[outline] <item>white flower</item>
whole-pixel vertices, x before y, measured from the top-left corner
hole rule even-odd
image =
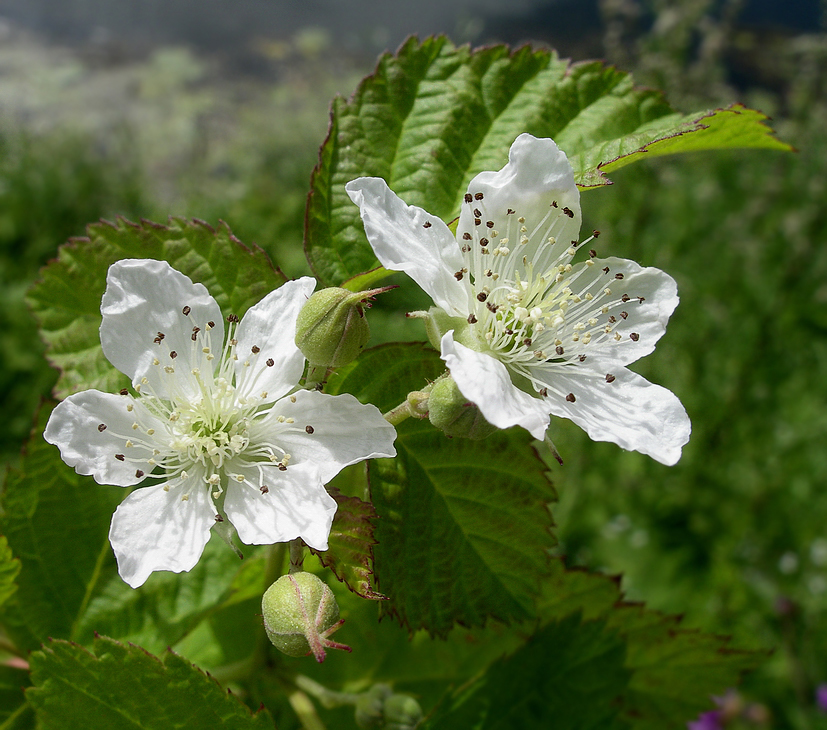
[[[578,241],[581,218],[579,195],[568,160],[553,141],[523,134],[512,144],[507,165],[498,172],[482,172],[471,181],[462,206],[455,237],[443,221],[414,206],[407,206],[380,178],[361,178],[348,183],[345,190],[360,208],[367,236],[383,267],[406,272],[430,295],[437,307],[427,314],[430,337],[440,343],[441,355],[464,397],[477,405],[489,423],[503,429],[518,424],[542,440],[551,414],[572,419],[595,440],[611,441],[627,449],[640,451],[667,465],[676,463],[691,428],[684,407],[670,391],[650,383],[624,366],[652,352],[678,302],[676,283],[666,273],[619,258],[596,259],[594,250],[575,263],[584,246]]]
[[[81,475],[92,475],[98,483],[129,487],[148,479],[153,485],[133,491],[113,514],[109,536],[122,578],[134,588],[142,584],[153,570],[188,571],[197,563],[214,525],[228,519],[246,544],[270,544],[300,537],[314,549],[325,550],[336,504],[323,485],[345,466],[367,458],[393,456],[395,432],[375,407],[361,404],[351,395],[332,396],[296,388],[306,363],[294,342],[297,314],[316,284],[311,277],[288,282],[261,300],[240,320],[230,315],[227,337],[220,309],[208,290],[160,260],[123,260],[110,267],[102,305],[101,344],[108,361],[132,379],[136,396],[124,389],[117,396],[90,389],[68,397],[53,410],[43,437],[59,447],[63,460]]]

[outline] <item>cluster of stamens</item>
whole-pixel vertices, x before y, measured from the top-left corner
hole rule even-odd
[[[157,352],[152,361],[155,371],[135,385],[136,397],[126,389],[120,390],[125,410],[132,416],[131,434],[111,433],[122,445],[122,450],[114,454],[115,459],[136,464],[136,478],[152,476],[164,483],[164,491],[188,481],[188,488],[180,499],[187,501],[193,488],[206,484],[216,501],[223,495],[228,480],[255,487],[264,495],[271,489],[264,483],[263,467],[276,467],[281,471],[287,470],[291,457],[277,442],[279,434],[289,432],[315,433],[312,426],[298,427],[293,418],[275,414],[274,409],[278,404],[269,403],[267,390],[254,390],[262,374],[276,363],[264,355],[255,344],[248,353],[239,353],[235,332],[240,319],[230,314],[228,335],[219,350],[215,350],[212,339],[215,322],[192,326],[189,358],[182,357],[168,346],[165,333],[159,331],[152,340]],[[179,363],[186,363],[190,369],[187,375],[178,374]],[[181,313],[184,318],[190,317],[191,307],[184,306]],[[97,427],[100,432],[107,430],[107,424],[101,423]],[[215,520],[224,521],[219,513]]]
[[[559,234],[567,229],[574,211],[553,201],[542,220],[530,223],[516,210],[487,211],[483,192],[467,193],[464,200],[472,215],[471,230],[459,230],[457,234],[465,265],[453,276],[467,283],[469,315],[468,322],[491,351],[514,372],[528,379],[541,396],[549,395],[549,378],[537,379],[536,372],[576,366],[609,342],[639,341],[639,333],[626,331],[624,324],[631,306],[644,301],[644,297],[630,296],[621,283],[625,274],[604,267],[602,276],[593,276],[596,252],[589,249],[589,257],[581,264],[572,264],[575,255],[599,235],[598,231],[582,242],[559,240]],[[559,395],[574,403],[576,395],[561,391]],[[616,377],[608,372],[605,379],[611,383]]]

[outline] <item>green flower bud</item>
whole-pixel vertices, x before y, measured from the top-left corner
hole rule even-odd
[[[280,577],[264,594],[262,600],[262,611],[266,633],[272,644],[288,656],[298,657],[313,653],[319,663],[325,659],[324,647],[352,651],[348,646],[331,641],[328,636],[340,627],[344,621],[339,619],[339,610],[332,592],[328,586],[315,575],[305,572],[298,572]]]
[[[356,358],[369,340],[370,332],[364,309],[370,297],[387,290],[387,288],[358,292],[353,292],[333,286],[314,293],[304,305],[297,317],[296,344],[312,366],[332,368],[347,364]]]
[[[377,730],[383,728],[385,723],[385,715],[384,710],[385,700],[391,696],[392,690],[388,684],[376,684],[360,696],[356,704],[355,719],[357,726],[363,730]]]
[[[412,730],[417,727],[423,716],[421,708],[418,702],[412,696],[401,694],[393,694],[386,700],[384,705],[385,719],[385,726],[386,730]]]
[[[452,377],[448,376],[435,382],[428,399],[429,417],[430,422],[451,437],[469,438],[475,440],[479,440],[488,436],[498,429],[486,421],[476,405],[466,399],[460,391]]]

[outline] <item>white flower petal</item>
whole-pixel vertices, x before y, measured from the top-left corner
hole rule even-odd
[[[166,262],[146,259],[128,259],[117,262],[110,267],[107,277],[107,287],[101,303],[102,322],[100,330],[102,348],[108,360],[136,384],[145,376],[159,397],[168,397],[168,379],[161,368],[166,366],[176,368],[174,387],[189,392],[196,392],[196,384],[190,374],[192,351],[196,344],[192,341],[193,327],[204,329],[210,320],[215,324],[211,334],[213,349],[222,347],[224,329],[220,308],[204,286],[193,282]],[[164,336],[160,342],[155,342],[160,331]],[[189,307],[188,316],[183,313],[184,307]],[[152,364],[157,357],[160,367]],[[176,352],[177,358],[171,358],[171,352]]]
[[[333,396],[313,391],[302,390],[276,404],[268,420],[280,415],[294,418],[297,428],[295,432],[289,431],[279,434],[278,442],[291,456],[290,464],[309,463],[316,465],[322,482],[327,483],[344,467],[365,459],[396,456],[396,451],[393,445],[396,435],[395,429],[383,417],[380,411],[373,405],[363,405],[351,394]],[[264,430],[267,426],[267,420],[260,425]],[[308,426],[312,433],[305,431]]]
[[[93,476],[96,482],[103,485],[132,486],[143,480],[144,476],[135,474],[138,469],[148,474],[154,469],[144,460],[152,455],[147,449],[140,446],[130,448],[126,446],[126,441],[135,434],[132,426],[136,419],[135,413],[128,413],[127,406],[133,399],[94,390],[87,390],[70,396],[56,406],[50,417],[44,433],[45,440],[59,448],[62,460],[79,474]],[[152,425],[152,417],[142,412],[143,425]],[[123,455],[123,460],[116,459],[116,454]],[[158,428],[164,428],[158,421]]]
[[[571,272],[576,276],[571,286],[574,292],[588,291],[596,296],[594,310],[605,304],[608,310],[605,314],[595,310],[595,315],[601,327],[608,324],[612,330],[612,336],[603,338],[586,350],[603,359],[612,359],[625,366],[654,351],[656,343],[664,333],[669,319],[679,301],[676,282],[671,276],[654,267],[642,267],[632,260],[611,257],[604,259],[594,259],[591,267],[581,264]],[[565,344],[574,332],[573,328],[578,322],[587,318],[582,312],[590,306],[585,300],[579,305],[572,305],[568,313],[566,326],[559,335]],[[606,287],[611,291],[611,295],[601,296]],[[622,335],[620,341],[614,338],[615,333]],[[610,316],[614,321],[607,321]]]
[[[453,316],[467,316],[469,312],[466,288],[453,275],[463,268],[463,259],[454,235],[440,219],[415,206],[409,206],[391,190],[381,178],[358,178],[344,186],[352,201],[359,206],[367,237],[377,257],[385,268],[396,271],[404,271],[430,295],[436,305]]]
[[[491,221],[501,236],[509,235],[511,248],[518,246],[520,237],[515,218],[524,217],[529,242],[521,251],[541,269],[546,259],[555,258],[560,250],[567,248],[572,240],[578,240],[581,223],[581,213],[578,190],[575,183],[572,169],[565,155],[550,138],[534,138],[531,134],[521,134],[513,143],[509,152],[509,161],[499,172],[488,171],[480,173],[469,183],[468,192],[473,198],[473,202],[462,205],[457,234],[459,239],[465,232],[473,233],[477,230],[488,231],[487,221]],[[544,244],[549,235],[553,235],[560,243],[539,259],[534,256],[539,247]],[[482,214],[479,218],[473,213],[478,209]],[[569,209],[571,216],[564,213],[564,207]],[[480,201],[475,198],[480,192],[483,196]],[[557,208],[551,208],[553,202],[557,203]],[[478,227],[474,220],[481,220]],[[514,214],[507,214],[510,208]]]
[[[677,397],[667,389],[652,383],[627,368],[593,360],[588,367],[572,368],[570,376],[556,371],[546,384],[548,395],[544,400],[552,414],[570,419],[586,431],[592,440],[613,442],[625,449],[643,453],[666,465],[673,465],[680,459],[682,446],[689,441],[691,426],[685,410]],[[569,393],[574,397],[574,401],[566,400]]]
[[[178,573],[192,569],[198,561],[209,538],[211,528],[215,522],[216,511],[208,490],[200,475],[164,491],[163,485],[138,489],[131,493],[117,509],[112,519],[109,538],[117,559],[119,573],[125,582],[134,588],[142,585],[153,571],[162,570]],[[181,501],[188,489],[189,495],[187,501]]]
[[[284,472],[273,466],[264,466],[257,469],[247,469],[242,473],[249,481],[240,484],[231,479],[225,497],[224,510],[244,543],[252,545],[284,542],[300,537],[310,546],[317,550],[327,550],[329,533],[337,506],[335,500],[327,493],[313,465],[290,465]],[[260,491],[263,486],[267,488],[265,492]]]
[[[449,331],[441,339],[441,355],[462,394],[477,406],[487,421],[497,427],[503,429],[516,425],[522,426],[538,439],[543,439],[549,421],[548,408],[540,397],[533,397],[514,386],[504,365],[492,356],[472,350],[453,340],[453,331]]]
[[[236,365],[236,386],[240,396],[259,396],[266,391],[265,401],[275,400],[293,388],[301,378],[306,360],[295,343],[296,323],[299,312],[314,290],[316,283],[312,277],[303,277],[286,283],[266,296],[246,313],[240,322],[235,336],[238,342],[236,349],[239,359]],[[260,349],[257,354],[252,352],[253,347]],[[245,368],[245,362],[250,362],[250,366]],[[268,359],[274,364],[267,366]]]

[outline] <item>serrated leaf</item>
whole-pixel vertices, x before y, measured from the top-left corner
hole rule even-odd
[[[167,226],[145,221],[137,224],[121,219],[114,223],[102,222],[88,226],[88,238],[74,239],[60,248],[58,258],[42,269],[42,279],[31,289],[27,299],[39,323],[41,335],[46,343],[48,360],[62,371],[54,392],[61,398],[84,389],[97,388],[106,392],[115,392],[128,384],[127,379],[109,364],[101,350],[99,337],[101,297],[105,291],[107,268],[117,260],[128,258],[150,258],[168,261],[174,268],[206,286],[224,312],[242,316],[247,309],[285,281],[284,275],[275,268],[262,250],[243,246],[223,222],[218,229],[200,221],[171,218]]]
[[[547,553],[555,544],[548,504],[557,498],[527,433],[516,429],[496,433],[485,440],[449,439],[426,421],[409,420],[398,426],[397,458],[372,461],[368,466],[372,501],[378,514],[374,558],[378,587],[390,600],[381,609],[394,615],[412,631],[423,628],[442,636],[457,622],[467,626],[483,625],[490,616],[505,621],[531,618],[542,579],[549,573]],[[337,392],[348,391],[385,409],[402,401],[409,390],[419,389],[443,372],[444,366],[435,352],[419,345],[389,345],[364,352],[356,365],[344,371],[330,384]]]
[[[461,198],[471,178],[483,170],[498,170],[506,163],[509,146],[521,132],[554,139],[573,161],[580,185],[587,187],[609,182],[598,168],[612,169],[644,158],[644,145],[648,155],[735,146],[789,148],[770,136],[761,114],[739,107],[708,114],[676,115],[658,91],[635,87],[629,75],[599,61],[572,64],[553,53],[524,46],[514,51],[502,45],[471,50],[468,46],[454,47],[443,36],[419,42],[411,37],[395,55],[382,55],[374,73],[362,81],[348,102],[340,98],[334,101],[330,128],[313,175],[306,213],[305,250],[312,268],[323,282],[332,286],[378,265],[365,237],[358,210],[346,194],[344,184],[360,176],[381,176],[406,203],[421,207],[448,222],[458,215]]]
[[[471,730],[504,730],[508,728],[553,728],[557,730],[619,730],[630,726],[620,718],[619,713],[630,672],[624,667],[625,649],[623,640],[602,621],[585,622],[576,614],[564,620],[548,624],[532,636],[530,641],[512,655],[495,662],[475,684],[457,693],[440,707],[425,727],[429,730],[464,728]]]
[[[220,727],[226,730],[262,730],[275,728],[272,719],[266,709],[254,714],[234,696],[223,690],[219,684],[170,650],[158,658],[135,646],[128,646],[102,637],[95,640],[93,653],[77,645],[63,641],[54,641],[31,656],[33,687],[26,692],[27,699],[34,706],[40,730],[108,730],[120,728],[210,730]]]
[[[345,583],[351,591],[366,599],[381,600],[386,597],[375,589],[373,577],[373,547],[376,543],[373,522],[377,514],[372,504],[355,497],[349,496],[333,491],[332,495],[338,504],[329,536],[329,550],[318,553],[321,564],[331,570],[341,582]]]
[[[42,433],[51,409],[44,407],[19,467],[8,472],[2,498],[3,515],[0,526],[21,566],[17,580],[18,590],[0,610],[5,627],[21,650],[34,649],[48,636],[71,637],[76,623],[100,581],[114,574],[114,562],[108,542],[108,532],[111,515],[123,496],[121,488],[99,486],[89,477],[79,476],[62,462],[57,449],[43,440]]]
[[[20,561],[14,558],[11,549],[5,536],[0,536],[0,606],[13,595],[17,588],[15,580],[20,570]]]

